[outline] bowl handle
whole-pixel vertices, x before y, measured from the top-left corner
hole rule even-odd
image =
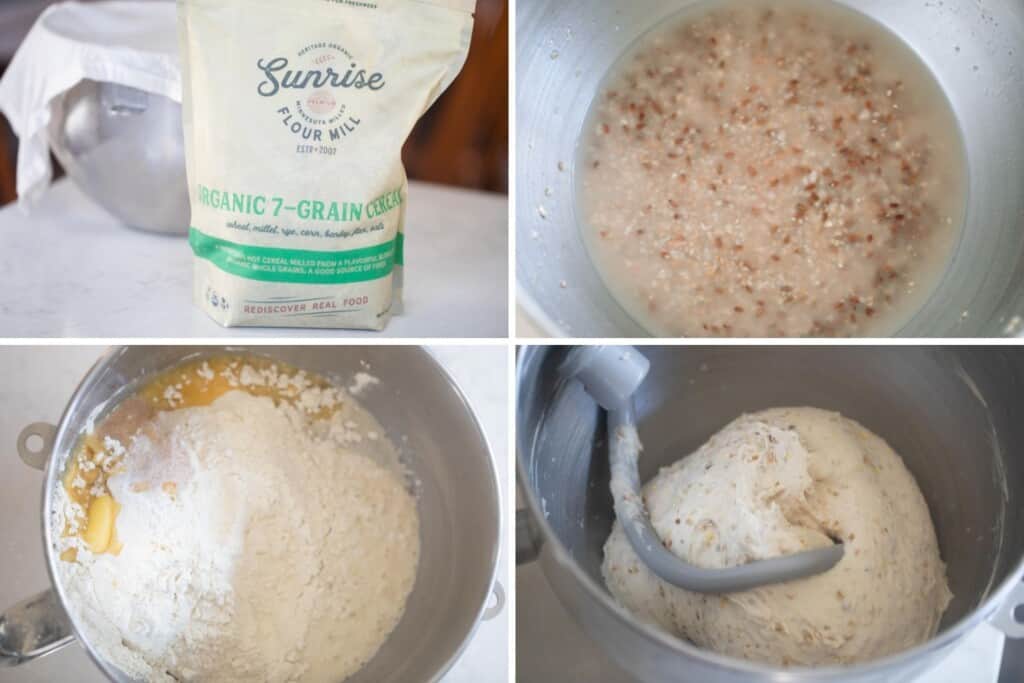
[[[0,668],[15,666],[31,661],[50,653],[72,642],[74,638],[70,622],[55,593],[50,589],[24,601],[0,614]],[[57,428],[49,423],[35,423],[22,430],[17,441],[17,453],[27,465],[42,471],[53,449]],[[29,441],[34,437],[41,439],[42,445],[38,448],[30,448]]]
[[[13,607],[0,615],[0,668],[17,666],[51,653],[71,643],[74,637],[69,619],[54,591],[49,590],[32,597]]]
[[[1007,599],[989,621],[993,626],[1004,633],[1009,639],[1024,639],[1024,582],[1020,582],[1014,588]]]
[[[492,593],[495,601],[493,605],[488,606],[484,611],[482,617],[483,621],[489,621],[494,619],[503,611],[506,601],[506,596],[505,591],[500,581],[495,580],[493,584]]]
[[[54,425],[43,422],[39,422],[30,425],[23,429],[17,440],[17,451],[23,462],[33,468],[41,471],[45,469],[46,463],[50,456],[54,447],[57,429]],[[42,445],[37,449],[31,448],[28,441],[34,437],[40,438]]]

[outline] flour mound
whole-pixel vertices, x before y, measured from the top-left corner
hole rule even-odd
[[[116,530],[123,549],[119,555],[93,555],[78,544],[78,562],[60,564],[70,604],[102,656],[134,678],[150,681],[253,681],[342,680],[361,668],[375,653],[399,621],[415,578],[420,548],[416,502],[395,473],[344,446],[351,441],[351,424],[313,430],[300,409],[233,390],[209,406],[160,413],[127,444],[123,470],[109,479],[110,491],[121,507]]]

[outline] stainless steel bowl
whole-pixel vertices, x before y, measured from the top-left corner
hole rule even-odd
[[[1024,122],[1019,113],[1024,110],[1024,4],[1017,0],[922,2],[879,0],[836,0],[875,19],[905,41],[932,71],[949,98],[964,135],[968,162],[969,190],[964,235],[956,255],[934,296],[898,334],[905,336],[1019,336],[1024,326]],[[576,147],[586,114],[605,73],[635,39],[682,8],[705,0],[608,0],[598,3],[581,0],[522,0],[517,10],[517,273],[520,304],[548,335],[583,337],[641,337],[649,334],[614,301],[592,264],[581,238],[573,195]]]
[[[438,680],[456,660],[481,619],[494,616],[503,609],[503,595],[495,580],[500,534],[500,497],[492,457],[481,429],[455,383],[425,351],[410,347],[232,347],[231,351],[242,351],[271,357],[324,376],[346,380],[362,369],[360,361],[369,362],[382,383],[360,397],[360,404],[375,416],[399,448],[419,483],[418,504],[421,526],[421,556],[416,582],[401,622],[374,658],[348,682],[355,683],[391,683]],[[112,681],[125,682],[132,680],[99,657],[79,623],[63,607],[67,599],[57,569],[50,518],[52,496],[67,459],[91,413],[137,381],[201,353],[223,353],[224,349],[198,347],[127,347],[110,352],[90,371],[68,404],[59,426],[33,425],[24,431],[18,445],[24,460],[46,471],[43,507],[44,546],[53,589],[0,616],[0,668],[42,655],[72,640],[72,633]],[[31,436],[42,438],[43,449],[29,449]],[[484,611],[493,585],[498,603]]]
[[[189,227],[190,207],[187,183],[181,105],[163,96],[116,84],[84,80],[63,95],[58,103],[48,131],[53,152],[72,180],[88,196],[127,226],[165,234],[186,235]]]
[[[1015,620],[1013,611],[1024,603],[1024,432],[1018,406],[1024,379],[1024,350],[1018,348],[810,347],[642,347],[653,366],[637,397],[638,429],[645,448],[640,467],[643,480],[698,446],[739,414],[776,406],[807,405],[839,411],[885,438],[902,457],[917,479],[931,510],[954,598],[934,639],[911,650],[858,666],[782,669],[711,653],[636,620],[613,601],[600,576],[603,548],[614,521],[602,417],[580,386],[561,383],[556,372],[566,349],[534,347],[521,350],[518,365],[518,476],[530,513],[520,529],[519,548],[527,554],[537,549],[544,574],[567,609],[616,662],[640,680],[652,682],[886,682],[907,680],[937,663],[976,626],[987,620],[1014,638],[1024,638],[1024,620]]]

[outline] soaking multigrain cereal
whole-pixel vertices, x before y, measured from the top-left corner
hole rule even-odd
[[[949,106],[930,74],[899,41],[859,15],[823,2],[724,2],[688,15],[641,40],[613,69],[591,110],[577,166],[586,241],[607,285],[628,312],[653,333],[674,336],[839,336],[895,333],[927,301],[950,258],[962,219],[965,186],[961,139]]]
[[[177,0],[184,79],[184,122],[192,214],[189,240],[195,255],[194,296],[196,304],[222,325],[383,329],[401,302],[404,233],[408,185],[400,152],[416,121],[457,76],[466,58],[472,29],[475,0]]]

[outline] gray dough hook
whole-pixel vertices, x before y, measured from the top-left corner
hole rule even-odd
[[[632,346],[592,346],[573,348],[559,369],[559,375],[580,381],[588,393],[608,414],[608,433],[612,491],[616,516],[640,560],[663,580],[680,588],[699,593],[731,593],[812,576],[827,571],[837,564],[844,555],[844,547],[841,543],[771,559],[759,560],[731,568],[708,569],[689,564],[666,549],[651,524],[641,494],[638,467],[640,444],[636,430],[633,395],[650,370],[650,362]]]

